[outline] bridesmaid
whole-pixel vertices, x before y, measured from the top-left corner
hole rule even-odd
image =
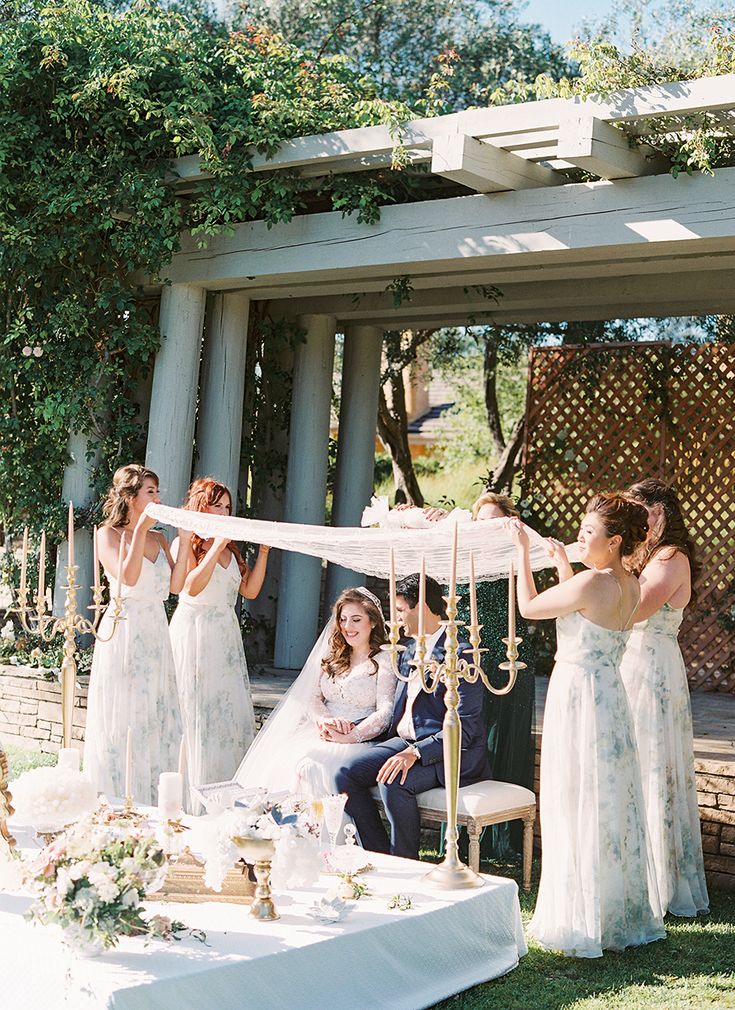
[[[182,727],[164,602],[171,592],[179,592],[184,582],[190,534],[180,533],[186,548],[174,565],[165,536],[152,530],[156,521],[143,514],[148,503],[160,503],[157,474],[141,465],[133,464],[118,468],[102,509],[106,518],[98,534],[99,557],[114,595],[121,549],[124,560],[122,567],[123,619],[107,642],[112,629],[111,608],[103,616],[92,662],[84,751],[84,772],[109,799],[124,797],[127,732],[129,726],[133,732],[132,794],[137,803],[156,803],[159,772],[176,770]]]
[[[255,736],[255,722],[241,629],[233,607],[239,595],[251,600],[257,596],[264,582],[269,546],[262,546],[253,570],[248,568],[234,543],[222,538],[204,540],[194,534],[187,557],[187,572],[184,588],[170,626],[179,696],[185,729],[189,782],[194,785],[230,780]],[[231,515],[231,495],[224,485],[209,477],[195,480],[189,488],[183,508],[218,515]]]
[[[649,536],[632,561],[640,576],[641,596],[636,622],[624,655],[621,672],[632,709],[640,759],[649,831],[662,907],[675,915],[692,916],[708,910],[708,896],[705,878],[694,768],[692,717],[687,676],[677,637],[684,609],[692,601],[692,581],[698,572],[693,541],[687,531],[675,490],[659,480],[646,479],[628,488],[629,496],[648,510]]]
[[[647,534],[646,510],[621,495],[604,494],[591,498],[578,535],[581,559],[590,571],[574,574],[561,544],[551,546],[561,583],[538,595],[531,570],[528,536],[518,519],[507,520],[519,550],[518,600],[520,612],[528,619],[557,619],[557,653],[546,702],[541,762],[542,871],[537,905],[528,931],[542,947],[578,957],[600,957],[604,949],[620,950],[665,936],[647,833],[641,781],[631,713],[618,669],[641,594],[635,577],[624,569],[622,558],[630,556]]]

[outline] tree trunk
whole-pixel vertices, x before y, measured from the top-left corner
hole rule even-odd
[[[514,477],[517,471],[523,442],[525,427],[525,417],[521,416],[516,423],[512,431],[507,444],[496,465],[488,485],[488,490],[495,492],[510,492]]]
[[[380,390],[378,412],[378,432],[383,443],[391,456],[396,494],[396,500],[402,499],[410,504],[423,507],[424,501],[413,466],[408,439],[408,429],[405,400],[405,391],[401,374],[390,380],[392,405],[388,407],[384,386]]]
[[[498,358],[497,345],[492,338],[485,341],[483,368],[484,386],[484,396],[489,429],[494,443],[496,453],[500,456],[505,448],[505,440],[503,434],[497,396],[497,370]]]

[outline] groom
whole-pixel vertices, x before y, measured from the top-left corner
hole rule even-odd
[[[418,793],[444,785],[443,740],[442,727],[445,711],[443,683],[432,695],[424,691],[417,676],[410,682],[399,681],[395,697],[392,722],[385,739],[343,766],[336,774],[336,789],[349,795],[345,810],[355,821],[363,846],[369,850],[418,859],[420,835],[420,819],[416,797]],[[473,684],[460,681],[461,759],[461,786],[491,777],[483,712],[483,686],[480,680]],[[427,577],[424,611],[427,654],[440,662],[444,660],[446,632],[439,621],[446,616],[440,585]],[[411,574],[396,586],[397,612],[408,636],[416,636],[419,624],[419,576]],[[377,784],[391,830],[390,843],[370,790]],[[415,639],[401,655],[400,672],[405,677],[414,669],[408,663],[415,655]],[[469,644],[459,642],[460,655]]]

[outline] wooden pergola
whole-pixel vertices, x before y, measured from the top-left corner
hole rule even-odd
[[[272,315],[298,318],[307,338],[296,351],[287,484],[283,503],[269,518],[323,524],[335,331],[346,335],[333,523],[355,525],[371,493],[375,423],[383,330],[487,322],[529,322],[735,312],[735,168],[675,179],[647,140],[664,129],[672,135],[690,128],[691,117],[706,113],[727,134],[735,128],[735,75],[621,91],[602,102],[558,99],[468,111],[404,124],[398,134],[381,126],[294,139],[270,157],[253,154],[252,172],[288,169],[315,180],[328,173],[349,173],[389,166],[397,145],[410,165],[426,165],[426,199],[384,208],[378,224],[361,224],[336,212],[308,213],[270,228],[261,220],[235,226],[232,234],[212,238],[204,250],[186,233],[167,271],[160,304],[161,349],[155,362],[146,462],[160,472],[165,501],[179,502],[194,472],[212,473],[236,487],[240,452],[248,313],[253,302],[268,300]],[[288,554],[281,567],[278,595],[276,666],[299,667],[317,633],[321,570],[317,560]],[[204,175],[197,159],[185,157],[176,164],[182,196]],[[335,570],[328,575],[328,597],[355,577]],[[410,277],[411,296],[396,305],[391,285]],[[497,303],[488,293],[493,286],[503,292]]]

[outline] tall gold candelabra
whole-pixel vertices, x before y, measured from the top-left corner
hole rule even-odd
[[[443,722],[443,750],[447,812],[444,859],[424,877],[442,889],[452,889],[483,886],[483,879],[460,860],[458,850],[457,810],[461,760],[461,723],[459,713],[459,685],[462,680],[474,684],[479,678],[487,690],[497,695],[505,695],[512,690],[519,670],[527,665],[518,661],[518,646],[522,640],[515,634],[515,580],[514,565],[510,564],[509,579],[508,636],[502,639],[506,646],[507,661],[500,664],[500,668],[508,671],[508,680],[504,687],[496,688],[488,679],[481,666],[481,655],[488,650],[481,648],[480,634],[482,627],[478,622],[474,564],[474,556],[470,554],[470,622],[467,627],[471,649],[471,660],[460,654],[458,629],[465,623],[456,620],[457,610],[456,579],[458,534],[455,525],[453,537],[446,620],[440,622],[446,629],[445,656],[442,663],[427,657],[424,623],[425,589],[425,559],[422,558],[419,586],[418,621],[415,656],[408,664],[414,669],[407,677],[400,672],[399,664],[401,623],[397,620],[395,562],[392,549],[389,558],[390,593],[389,644],[385,647],[391,655],[393,670],[397,678],[405,682],[419,677],[423,690],[433,694],[444,683],[446,711]]]
[[[105,609],[98,557],[97,528],[93,531],[94,565],[93,603],[88,608],[94,612],[90,620],[77,612],[77,592],[80,587],[75,578],[79,567],[74,564],[74,513],[71,501],[68,513],[68,554],[66,568],[64,617],[55,618],[46,600],[45,585],[46,538],[44,530],[41,535],[39,555],[38,584],[34,609],[32,595],[27,585],[28,551],[28,528],[24,529],[20,584],[17,596],[18,604],[9,612],[17,614],[24,630],[30,635],[37,636],[46,644],[60,634],[64,639],[61,680],[63,747],[71,747],[73,714],[77,669],[75,656],[76,650],[76,635],[90,634],[100,641],[110,641],[120,621],[125,619],[122,613],[121,577],[123,554],[123,545],[121,539],[115,595],[111,598],[112,612],[112,625],[109,635],[103,638],[98,629]]]

